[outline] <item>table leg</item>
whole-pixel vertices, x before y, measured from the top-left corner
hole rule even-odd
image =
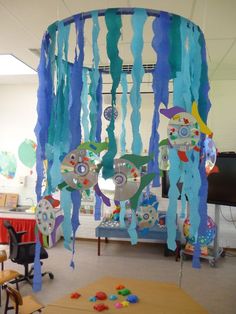
[[[105,237],[105,243],[108,243],[108,239],[109,238]]]
[[[98,238],[98,250],[97,253],[99,257],[100,255],[100,248],[101,240],[99,236]]]

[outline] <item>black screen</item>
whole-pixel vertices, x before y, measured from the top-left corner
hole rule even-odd
[[[208,203],[223,205],[232,206],[236,206],[236,153],[221,153],[217,155],[216,165],[220,171],[217,173],[212,173],[208,175]],[[164,171],[162,179],[162,197],[167,198],[168,196],[169,185],[169,181],[168,172]],[[179,185],[179,189],[181,190],[181,186]]]

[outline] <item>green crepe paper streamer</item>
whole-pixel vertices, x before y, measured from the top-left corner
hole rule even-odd
[[[98,142],[89,141],[91,142],[87,142],[80,144],[82,145],[79,145],[78,149],[82,149],[89,150],[93,152],[98,155],[104,150],[107,150],[108,148],[108,143],[106,142],[96,143]]]
[[[9,152],[0,152],[0,174],[9,179],[13,179],[15,175],[16,171],[17,164],[16,160],[15,155]]]
[[[121,157],[123,159],[125,159],[131,162],[138,168],[142,167],[143,165],[148,163],[149,162],[153,159],[153,155],[149,156],[141,156],[133,154],[126,154]]]
[[[133,85],[130,92],[130,102],[133,110],[131,114],[131,120],[133,137],[132,146],[132,152],[135,154],[141,154],[142,150],[142,141],[139,129],[140,125],[141,117],[140,110],[141,104],[142,98],[141,100],[140,90],[142,79],[145,72],[143,66],[142,58],[143,44],[143,28],[147,18],[147,14],[145,9],[134,9],[134,13],[132,17],[133,38],[131,43],[131,47],[132,53],[134,60],[133,67],[131,72],[133,81]]]
[[[175,78],[177,72],[181,71],[181,67],[182,61],[181,59],[182,55],[182,49],[181,34],[180,29],[181,17],[176,15],[173,15],[169,34],[170,46],[169,62],[171,67],[171,78]]]
[[[122,61],[119,55],[118,46],[118,42],[121,34],[120,30],[122,25],[121,16],[116,14],[117,10],[115,9],[108,9],[105,13],[105,20],[108,31],[107,36],[107,53],[110,60],[110,72],[112,79],[112,87],[111,91],[112,99],[112,108],[114,108],[116,101],[116,91],[118,87],[120,81],[120,77],[122,69]],[[107,179],[108,178],[113,176],[114,172],[113,168],[114,158],[117,152],[117,147],[114,132],[114,110],[112,110],[112,115],[111,120],[107,129],[106,130],[108,135],[109,143],[109,148],[107,153],[103,157],[103,178]]]
[[[130,203],[131,209],[136,209],[138,205],[139,198],[143,190],[146,186],[150,184],[150,182],[154,179],[155,175],[154,173],[150,173],[150,174],[145,175],[141,177],[141,180],[139,188],[135,194],[131,199],[130,197]]]
[[[64,215],[64,219],[62,225],[63,232],[64,238],[64,247],[69,250],[71,250],[71,237],[72,233],[71,218],[72,200],[71,202],[71,193],[65,189],[64,188],[61,192],[60,206],[63,211]]]
[[[21,143],[18,149],[18,156],[21,162],[26,166],[30,168],[32,168],[34,165],[36,161],[36,145],[33,140],[27,139],[25,141]]]
[[[89,140],[89,122],[88,118],[89,114],[88,105],[88,94],[87,77],[88,69],[83,68],[82,78],[83,84],[83,86],[81,94],[81,102],[82,116],[81,120],[84,134],[84,140],[85,142]]]
[[[127,77],[126,73],[122,73],[121,76],[121,85],[122,89],[121,104],[121,111],[122,115],[121,119],[122,119],[121,129],[120,142],[121,150],[121,154],[125,154],[126,148],[126,128],[125,123],[127,112],[127,100],[128,100],[127,96],[128,88]]]

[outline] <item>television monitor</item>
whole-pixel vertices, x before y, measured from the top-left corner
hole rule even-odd
[[[214,172],[209,174],[207,178],[208,178],[208,198],[207,202],[213,204],[223,205],[230,206],[236,206],[236,152],[224,152],[218,154],[216,162],[216,166],[217,166],[220,172]],[[162,197],[168,198],[169,184],[169,179],[168,172],[164,170],[162,180]],[[178,187],[181,192],[181,183],[178,183]]]

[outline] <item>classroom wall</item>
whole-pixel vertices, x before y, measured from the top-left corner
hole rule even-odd
[[[17,156],[17,151],[20,143],[27,137],[35,141],[34,129],[36,122],[37,84],[18,84],[16,85],[0,85],[0,107],[1,111],[0,118],[0,150],[14,152]],[[236,139],[235,135],[236,127],[235,121],[236,111],[236,95],[234,91],[236,90],[236,81],[212,81],[210,95],[212,106],[208,121],[209,127],[214,131],[214,139],[219,151],[236,151]],[[35,170],[33,168],[33,175],[18,159],[18,166],[15,178],[13,180],[7,179],[0,175],[0,192],[12,192],[19,193],[20,197],[19,202],[21,205],[32,204],[28,198],[33,198],[36,203],[36,198],[34,190],[36,177]],[[151,130],[151,121],[153,101],[153,96],[149,94],[143,96],[143,106],[141,111],[142,123],[140,129],[143,139],[143,154],[148,148],[149,139]],[[220,227],[220,245],[227,247],[232,247],[236,248],[236,226],[231,222],[227,222],[221,214]],[[80,215],[81,226],[76,236],[87,238],[95,238],[95,228],[98,223],[93,220],[93,217]],[[126,125],[127,131],[127,149],[129,153],[132,142],[130,118],[130,109],[128,112]],[[160,117],[160,138],[166,138],[166,127],[168,120],[164,117]],[[169,201],[161,198],[161,192],[158,188],[156,191],[160,201],[159,209],[166,209]],[[230,208],[226,206],[222,206],[222,212],[227,220],[232,220]],[[20,176],[25,176],[26,182],[25,186],[20,185],[19,180]],[[209,215],[214,217],[214,207],[209,205]],[[120,130],[121,121],[120,116],[117,120],[117,129]],[[233,219],[236,219],[236,209],[232,208]],[[104,97],[104,108],[108,105],[108,99]],[[104,131],[107,123],[104,121],[103,139],[106,136]],[[120,101],[120,96],[118,96],[118,105]],[[117,132],[118,139],[120,132]]]

